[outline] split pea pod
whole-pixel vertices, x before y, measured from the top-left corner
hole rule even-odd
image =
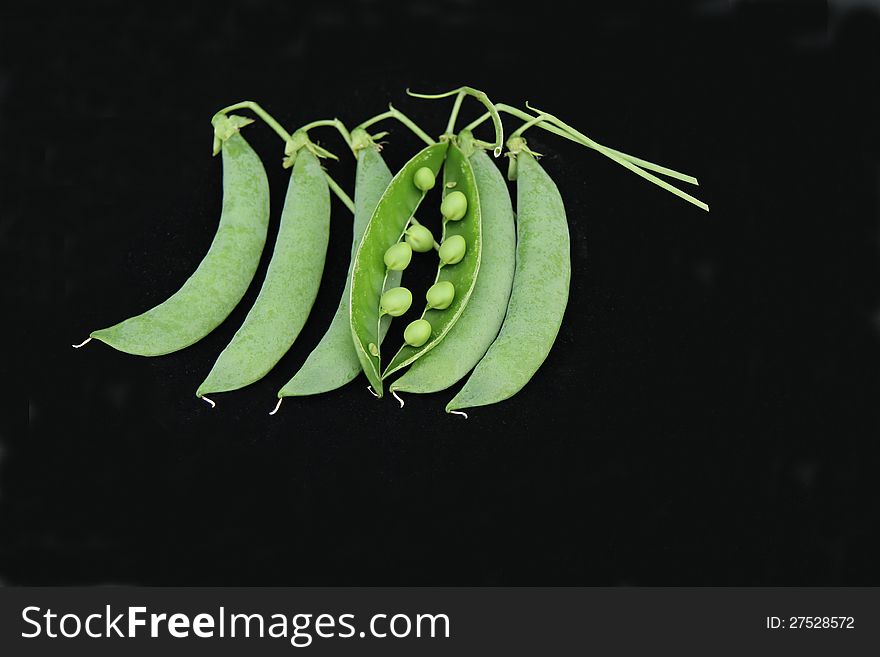
[[[352,271],[349,317],[352,338],[361,366],[377,395],[382,396],[380,344],[380,299],[386,286],[387,267],[384,261],[384,255],[388,248],[399,242],[409,222],[426,194],[414,184],[415,173],[423,167],[429,168],[436,177],[444,161],[449,144],[444,141],[425,148],[408,161],[388,185],[371,217],[357,251]]]
[[[546,358],[556,338],[568,300],[571,264],[569,234],[564,205],[555,183],[525,148],[525,141],[519,138],[511,154],[517,161],[517,238],[516,265],[512,290],[505,318],[499,334],[460,391],[446,406],[447,412],[495,403],[511,397],[525,386]]]
[[[269,190],[267,177],[261,161],[239,131],[250,119],[234,115],[216,115],[212,121],[215,133],[215,150],[222,152],[223,174],[223,204],[219,225],[209,250],[195,271],[177,292],[162,303],[147,311],[108,328],[93,331],[90,336],[124,352],[145,356],[158,356],[180,350],[197,342],[223,322],[245,294],[255,274],[265,242],[269,217]]]
[[[200,398],[209,393],[235,390],[261,379],[288,350],[298,336],[309,314],[317,294],[323,270],[329,236],[330,200],[328,184],[318,159],[306,146],[296,152],[273,254],[260,293],[242,325],[219,357],[196,393]]]
[[[442,260],[434,283],[449,282],[455,289],[453,300],[442,308],[426,307],[421,318],[429,323],[432,329],[430,338],[419,346],[404,343],[383,372],[383,378],[415,362],[439,344],[460,318],[469,300],[477,280],[480,267],[482,247],[481,216],[481,202],[470,161],[454,142],[449,148],[444,169],[444,202],[454,194],[458,196],[458,203],[446,213],[439,253]],[[446,246],[453,246],[446,255]]]
[[[380,153],[365,132],[359,135],[357,130],[352,133],[352,140],[363,139],[367,142],[357,149],[357,166],[355,182],[353,234],[350,263],[344,289],[337,310],[327,331],[300,369],[279,391],[278,397],[311,395],[334,390],[352,381],[361,370],[361,364],[352,342],[352,334],[349,319],[351,280],[356,253],[368,223],[392,177],[391,173]],[[389,272],[389,287],[395,287],[399,283],[401,272]]]
[[[476,148],[469,159],[472,166],[481,209],[482,250],[478,276],[466,310],[450,330],[442,342],[420,358],[399,378],[390,385],[389,390],[419,393],[430,393],[446,389],[462,379],[481,359],[497,335],[504,320],[513,281],[516,253],[516,235],[512,204],[506,183],[500,171],[483,149]],[[459,139],[465,149],[469,135],[463,131]]]

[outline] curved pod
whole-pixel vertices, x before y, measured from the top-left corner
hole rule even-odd
[[[456,236],[463,238],[466,246],[464,257],[460,261],[440,267],[434,283],[447,280],[455,286],[455,296],[451,304],[443,310],[426,308],[421,317],[432,325],[431,338],[419,348],[404,344],[390,362],[383,374],[383,378],[415,362],[440,343],[462,315],[475,286],[480,268],[482,245],[481,222],[481,203],[471,163],[459,147],[453,144],[449,148],[444,169],[444,191],[461,191],[467,199],[467,209],[463,218],[453,221],[444,221],[442,242]]]
[[[466,310],[450,330],[443,341],[419,359],[399,378],[390,385],[389,390],[419,393],[430,393],[446,389],[462,379],[481,359],[497,335],[504,320],[513,281],[516,255],[516,235],[512,204],[506,182],[498,168],[481,148],[469,156],[480,200],[482,245],[479,273]]]
[[[382,396],[381,358],[378,346],[380,342],[379,300],[386,283],[386,269],[383,257],[386,250],[399,241],[409,220],[414,214],[425,194],[414,185],[413,178],[416,171],[423,167],[430,167],[436,177],[447,154],[448,142],[441,142],[425,148],[408,161],[388,185],[371,217],[356,254],[352,272],[349,317],[352,338],[361,366],[377,395]]]
[[[317,157],[303,148],[297,155],[290,179],[273,254],[262,287],[252,308],[227,347],[221,353],[204,382],[198,388],[197,395],[234,390],[254,382],[265,376],[292,345],[304,325],[318,292],[326,255],[329,234],[330,202],[328,185]]]
[[[546,358],[557,336],[568,300],[571,267],[569,233],[563,202],[555,184],[531,154],[522,150],[517,156],[517,255],[513,286],[506,316],[500,332],[461,390],[446,406],[447,411],[491,404],[509,398],[525,386]]]
[[[145,356],[159,356],[185,348],[200,340],[225,320],[241,299],[252,281],[265,243],[269,216],[269,188],[265,171],[259,158],[241,134],[237,131],[222,142],[223,184],[223,204],[219,225],[209,250],[194,272],[177,292],[162,303],[147,311],[108,328],[93,331],[90,336],[124,352]]]
[[[352,381],[361,370],[361,363],[353,344],[349,316],[351,281],[355,255],[368,223],[392,177],[391,173],[377,148],[370,146],[358,151],[354,201],[355,207],[351,259],[342,296],[335,314],[327,331],[300,369],[279,391],[278,397],[311,395],[334,390]],[[392,287],[398,284],[401,272],[389,272],[389,279],[394,278]]]

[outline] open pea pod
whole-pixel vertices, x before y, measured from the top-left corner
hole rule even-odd
[[[444,169],[444,195],[454,191],[462,192],[467,200],[466,214],[459,220],[444,222],[442,244],[457,236],[464,238],[465,250],[463,258],[454,264],[440,265],[435,282],[447,281],[454,286],[455,293],[452,303],[444,309],[426,308],[421,317],[432,325],[430,338],[418,348],[405,343],[390,362],[382,375],[383,379],[414,362],[441,342],[460,317],[466,306],[476,283],[481,261],[482,244],[480,200],[471,163],[458,146],[452,143],[449,148]]]
[[[424,149],[414,156],[389,183],[369,221],[356,255],[352,272],[349,316],[353,341],[363,370],[378,396],[382,395],[380,343],[380,320],[379,301],[386,281],[385,251],[399,241],[406,227],[425,195],[413,182],[415,172],[423,167],[429,167],[437,176],[443,163],[449,146],[447,142],[440,142]]]

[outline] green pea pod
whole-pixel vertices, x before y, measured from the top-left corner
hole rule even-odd
[[[317,157],[304,147],[297,154],[291,175],[272,258],[259,294],[251,310],[229,344],[220,355],[196,394],[199,398],[208,393],[236,390],[264,377],[292,345],[304,325],[317,295],[325,260],[329,235],[330,201],[328,185]]]
[[[448,281],[455,286],[455,296],[451,304],[443,310],[426,308],[421,317],[429,322],[432,328],[431,338],[418,348],[405,343],[386,367],[383,378],[413,363],[439,344],[456,323],[467,305],[475,285],[480,267],[482,246],[481,223],[481,200],[479,196],[473,170],[469,160],[458,146],[453,144],[449,148],[444,169],[444,191],[450,189],[449,184],[454,185],[454,190],[463,193],[467,199],[466,215],[459,220],[445,222],[443,229],[443,242],[457,235],[465,240],[466,250],[463,258],[455,263],[439,267],[435,282]]]
[[[517,154],[517,233],[516,266],[511,294],[506,316],[499,334],[462,388],[446,407],[447,413],[459,409],[491,404],[509,398],[525,386],[546,358],[557,336],[568,300],[571,264],[568,227],[563,203],[556,185],[528,151],[523,150]]]
[[[499,169],[482,149],[477,149],[470,157],[479,196],[481,213],[482,247],[479,274],[466,310],[450,330],[443,341],[419,359],[399,378],[390,385],[389,390],[419,393],[430,393],[446,389],[462,379],[482,358],[497,335],[503,323],[513,281],[516,253],[516,239],[513,209],[507,185]]]
[[[159,356],[182,349],[197,342],[218,326],[229,315],[245,293],[256,271],[265,242],[269,217],[269,189],[265,171],[259,158],[237,129],[248,122],[241,117],[223,117],[217,121],[241,120],[222,140],[215,136],[222,152],[223,174],[223,205],[218,229],[207,253],[195,271],[178,291],[162,303],[147,311],[108,328],[93,331],[90,336],[124,352],[145,356]]]
[[[311,395],[334,390],[352,381],[361,370],[361,364],[352,342],[349,314],[351,279],[356,252],[368,223],[392,177],[391,173],[377,148],[369,146],[358,151],[354,201],[355,206],[351,258],[345,285],[338,307],[328,330],[297,373],[279,390],[278,397]],[[397,286],[401,276],[401,271],[389,272],[389,287]],[[382,319],[386,330],[391,317]]]
[[[428,167],[437,175],[447,154],[448,142],[440,142],[424,149],[411,159],[392,180],[383,194],[370,220],[356,254],[352,273],[349,317],[352,337],[361,366],[377,395],[382,396],[380,342],[379,299],[386,286],[386,269],[383,257],[386,250],[400,240],[409,220],[414,214],[425,195],[413,182],[415,172],[422,167]]]

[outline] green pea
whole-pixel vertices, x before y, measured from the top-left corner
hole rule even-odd
[[[440,247],[438,254],[442,263],[446,265],[456,264],[462,260],[466,252],[466,240],[460,235],[452,235],[446,239]]]
[[[466,215],[468,206],[467,197],[463,192],[457,190],[449,193],[442,201],[440,211],[445,219],[451,221],[457,221],[461,219]]]
[[[406,313],[412,303],[412,294],[406,287],[396,287],[388,290],[382,294],[379,305],[381,313],[389,315],[393,317],[398,317]]]
[[[387,269],[394,271],[403,271],[410,263],[412,256],[412,247],[406,242],[398,242],[386,250],[383,259]]]
[[[432,250],[434,243],[433,235],[429,229],[420,224],[410,226],[406,232],[406,241],[411,247],[413,251],[424,253]]]
[[[345,285],[336,312],[330,325],[320,342],[310,354],[300,369],[278,392],[278,397],[312,395],[334,390],[354,380],[361,371],[361,363],[353,344],[349,318],[351,276],[354,265],[354,258],[368,223],[382,195],[392,178],[391,172],[369,136],[362,129],[351,132],[353,141],[358,137],[363,146],[357,150],[357,163],[354,200],[355,207],[351,251],[351,259]],[[386,280],[392,288],[399,284],[400,272],[388,272]],[[374,357],[379,357],[379,345],[372,341],[367,344],[367,351]],[[378,338],[381,342],[391,318],[383,317]]]
[[[408,161],[387,185],[369,221],[355,257],[351,278],[349,319],[354,346],[363,370],[376,394],[382,396],[381,358],[370,353],[368,347],[370,343],[379,344],[383,323],[380,319],[380,296],[383,290],[392,287],[388,283],[396,273],[388,270],[383,261],[383,255],[388,246],[399,241],[403,235],[409,221],[414,215],[425,196],[413,184],[414,173],[420,168],[426,166],[437,172],[442,168],[450,142],[440,142],[425,148]]]
[[[455,288],[452,282],[446,281],[439,281],[430,287],[426,294],[427,305],[429,309],[444,310],[449,307],[453,300],[455,295]]]
[[[195,271],[177,292],[162,303],[147,311],[110,327],[92,332],[90,336],[124,352],[146,356],[156,356],[170,353],[194,344],[222,323],[243,297],[255,274],[265,243],[269,218],[269,188],[266,173],[259,158],[237,129],[251,121],[239,116],[218,115],[212,122],[215,128],[215,147],[219,145],[222,154],[223,178],[223,206],[218,229],[209,250]]]
[[[514,215],[508,187],[498,167],[482,149],[477,149],[469,158],[473,170],[478,192],[482,226],[482,248],[479,274],[466,310],[440,344],[411,365],[407,371],[390,385],[389,390],[419,393],[431,393],[446,389],[467,376],[482,358],[496,337],[503,323],[513,280],[516,255],[516,237]]]
[[[427,192],[435,186],[435,173],[429,167],[423,166],[416,171],[413,177],[413,182],[416,188],[417,188],[423,192]]]
[[[509,398],[525,386],[545,360],[557,336],[568,300],[570,279],[570,239],[564,206],[556,185],[531,154],[524,149],[517,154],[517,232],[516,261],[513,286],[504,321],[499,334],[457,395],[446,406],[447,411],[490,404]]]
[[[408,344],[414,347],[419,347],[425,344],[431,336],[432,330],[431,324],[427,320],[419,319],[410,323],[404,330],[404,341]]]
[[[331,208],[328,183],[317,157],[306,148],[297,151],[290,177],[272,257],[258,296],[241,326],[217,359],[209,373],[196,392],[200,398],[209,393],[236,390],[263,378],[290,348],[300,333],[309,315],[320,286],[328,243]]]

